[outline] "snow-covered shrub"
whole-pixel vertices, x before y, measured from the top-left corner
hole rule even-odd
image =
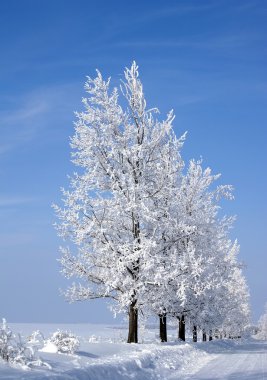
[[[37,331],[33,331],[31,335],[28,338],[28,344],[33,347],[37,350],[42,349],[44,346],[44,336],[40,330],[35,330]]]
[[[12,332],[7,325],[5,319],[3,319],[2,325],[0,328],[0,357],[5,360],[8,361],[9,361],[10,356],[13,356],[12,351],[13,353],[13,344],[14,346],[13,340],[13,336]]]
[[[91,343],[95,343],[99,342],[99,337],[97,337],[97,336],[93,334],[93,335],[90,336],[88,341]]]
[[[33,350],[25,345],[21,338],[20,334],[15,335],[8,326],[5,319],[3,319],[2,325],[0,328],[0,355],[2,359],[8,362],[18,364],[25,365],[27,366],[29,362],[33,359],[34,354]]]
[[[58,352],[65,353],[74,353],[74,351],[78,349],[80,344],[78,337],[70,332],[57,330],[59,331],[54,332],[52,336],[47,342],[48,344],[51,343],[55,345],[57,349]]]
[[[37,349],[34,345],[28,344],[24,342],[19,334],[14,334],[8,326],[5,319],[3,319],[2,326],[0,326],[0,357],[4,360],[8,362],[13,365],[18,365],[25,369],[36,367],[45,366],[49,368],[51,367],[47,364],[40,359],[36,357],[36,353]]]

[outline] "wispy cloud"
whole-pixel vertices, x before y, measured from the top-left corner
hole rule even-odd
[[[246,46],[249,43],[253,41],[253,35],[237,34],[235,35],[221,36],[211,37],[207,36],[197,37],[185,37],[174,40],[170,39],[160,40],[146,40],[124,41],[119,42],[112,45],[115,47],[121,48],[124,47],[151,48],[192,48],[199,49],[216,50],[237,48]]]
[[[75,97],[80,100],[77,93],[81,86],[71,83],[65,85],[53,86],[40,88],[25,94],[21,94],[17,99],[7,99],[4,106],[4,110],[0,111],[0,129],[1,133],[0,154],[6,153],[24,144],[30,143],[38,138],[41,142],[49,132],[53,133],[66,119],[66,113],[70,119],[73,117],[73,105]]]
[[[255,11],[262,12],[262,11],[266,12],[267,10],[266,2],[254,0],[250,1],[247,0],[247,1],[240,4],[234,4],[233,2],[234,7],[232,8],[238,11]]]
[[[13,197],[1,196],[0,194],[0,208],[18,206],[31,203],[36,201],[38,199],[31,197]]]
[[[22,104],[16,105],[18,106],[11,105],[9,109],[5,111],[0,113],[0,126],[1,134],[0,153],[5,153],[11,150],[15,147],[21,144],[26,143],[32,140],[36,132],[36,123],[38,119],[44,116],[48,108],[46,104],[42,102],[23,101]]]
[[[35,235],[30,233],[24,232],[13,232],[15,233],[9,232],[11,233],[1,233],[0,236],[0,245],[2,248],[6,247],[8,248],[16,246],[27,245],[34,242],[36,239]]]
[[[196,4],[181,3],[174,6],[164,7],[158,9],[152,10],[151,10],[143,15],[141,15],[135,19],[135,21],[139,22],[156,21],[154,20],[165,18],[165,17],[176,16],[180,14],[183,15],[190,13],[203,12],[205,12],[214,8],[218,6],[220,4],[218,3],[212,2],[204,3],[203,1]]]
[[[43,101],[35,103],[35,104],[29,101],[27,101],[21,109],[18,109],[11,113],[4,113],[0,114],[0,116],[1,124],[5,125],[7,124],[11,124],[23,122],[27,121],[46,112],[48,107],[47,108],[48,105],[44,102]]]
[[[8,152],[13,149],[14,145],[14,141],[13,143],[1,143],[0,146],[0,155],[3,154],[7,153]]]

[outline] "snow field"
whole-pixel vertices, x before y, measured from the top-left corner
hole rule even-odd
[[[45,350],[40,350],[39,355],[52,369],[44,368],[25,371],[19,367],[15,368],[3,362],[0,362],[0,379],[31,379],[42,380],[46,379],[69,380],[101,380],[120,380],[125,379],[146,380],[175,378],[184,374],[190,374],[212,358],[206,352],[198,350],[196,346],[185,343],[172,342],[163,344],[155,341],[157,330],[151,329],[145,332],[142,340],[146,343],[136,344],[125,344],[127,329],[97,325],[52,325],[10,324],[11,329],[20,333],[25,338],[38,328],[46,338],[58,329],[72,332],[79,335],[81,344],[79,350],[73,354],[62,354],[55,352],[54,347],[46,346]],[[170,339],[174,340],[176,330],[170,333]]]
[[[55,352],[55,347],[47,345],[45,350],[38,350],[39,357],[50,366],[25,370],[20,367],[13,367],[0,360],[0,380],[121,380],[221,380],[262,380],[267,379],[267,342],[253,339],[239,340],[214,340],[210,342],[187,343],[175,341],[177,331],[169,329],[169,343],[159,343],[157,328],[141,329],[140,334],[140,344],[126,344],[127,328],[112,326],[87,324],[87,325],[10,324],[11,331],[21,334],[26,341],[33,331],[40,330],[47,340],[56,330],[69,331],[79,336],[80,346],[74,354],[67,354]]]

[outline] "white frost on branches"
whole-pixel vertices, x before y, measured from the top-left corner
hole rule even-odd
[[[44,346],[42,349],[43,352],[57,352],[67,354],[72,354],[76,351],[77,351],[80,345],[80,341],[76,335],[68,331],[64,331],[58,330],[57,331],[53,333],[51,337],[44,342]]]
[[[238,245],[228,237],[234,218],[218,218],[220,198],[232,199],[232,186],[213,186],[219,175],[212,175],[210,168],[203,170],[201,161],[190,160],[187,172],[180,153],[185,139],[185,134],[177,138],[173,130],[174,111],[169,112],[165,120],[158,120],[158,109],[147,109],[142,84],[139,78],[138,67],[134,61],[130,69],[125,69],[123,81],[120,88],[125,103],[119,103],[119,91],[115,88],[110,91],[110,78],[106,82],[99,71],[94,79],[88,77],[85,86],[87,97],[83,99],[84,112],[76,112],[75,133],[71,140],[72,156],[73,163],[79,168],[70,180],[70,190],[63,189],[63,207],[54,206],[60,222],[56,225],[59,235],[71,243],[61,249],[62,273],[68,278],[79,279],[64,293],[70,302],[105,297],[115,299],[115,311],[126,311],[131,305],[146,315],[153,314],[159,315],[167,314],[176,318],[184,315],[194,325],[206,331],[223,328],[229,333],[237,333],[230,330],[229,323],[234,319],[234,325],[240,327],[247,323],[249,313],[247,288],[237,259]]]
[[[0,358],[8,363],[13,366],[17,366],[23,369],[28,370],[34,368],[45,367],[51,369],[50,365],[40,359],[36,354],[39,347],[36,344],[36,340],[28,342],[24,342],[19,334],[14,334],[7,324],[5,319],[3,319],[2,325],[0,328]]]
[[[258,330],[257,337],[260,339],[267,340],[267,304],[266,302],[264,314],[261,316],[258,322],[258,326],[259,332]]]

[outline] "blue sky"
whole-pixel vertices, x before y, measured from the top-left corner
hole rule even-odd
[[[67,175],[75,170],[70,162],[69,136],[73,134],[74,111],[82,109],[81,100],[86,75],[94,76],[96,67],[106,76],[112,76],[114,85],[118,84],[125,66],[129,66],[133,59],[137,61],[149,106],[158,106],[163,116],[171,107],[176,111],[175,128],[178,135],[188,130],[188,137],[182,153],[185,159],[203,157],[205,165],[222,174],[221,183],[234,184],[236,200],[223,204],[225,213],[237,215],[237,222],[231,236],[237,237],[241,245],[240,259],[248,265],[245,271],[251,291],[251,301],[255,320],[259,317],[267,300],[266,202],[267,186],[266,176],[267,66],[267,4],[264,0],[142,1],[34,0],[6,0],[0,2],[0,138],[0,295],[1,315],[11,322],[112,322],[113,318],[103,302],[88,302],[70,305],[59,294],[58,288],[64,288],[68,282],[59,274],[58,247],[61,243],[52,226],[55,218],[50,204],[61,201],[60,187],[68,184]]]

